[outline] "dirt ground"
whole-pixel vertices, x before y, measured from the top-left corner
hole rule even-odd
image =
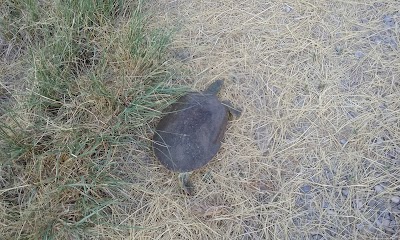
[[[183,195],[179,188],[176,174],[167,171],[151,156],[147,156],[147,166],[138,166],[136,177],[138,184],[135,203],[137,207],[126,221],[141,228],[132,232],[132,237],[140,239],[387,239],[400,237],[400,189],[399,185],[400,169],[400,101],[400,63],[399,52],[400,3],[396,1],[377,2],[373,1],[232,1],[189,1],[158,0],[150,7],[155,15],[154,26],[174,30],[174,39],[170,47],[170,64],[175,75],[175,82],[199,90],[217,79],[225,79],[225,85],[220,96],[242,109],[242,116],[230,123],[221,150],[211,163],[191,176],[197,193],[190,197]]]

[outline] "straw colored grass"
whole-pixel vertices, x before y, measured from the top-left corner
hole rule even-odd
[[[130,36],[140,42],[141,35],[130,35],[132,27],[124,18],[96,27],[96,38],[90,38],[97,48],[107,50],[95,67],[86,74],[77,74],[83,65],[72,65],[73,72],[65,73],[73,79],[71,99],[62,99],[71,92],[48,91],[54,88],[43,88],[40,94],[29,94],[29,103],[36,101],[43,105],[25,105],[26,80],[19,84],[18,79],[29,79],[37,70],[29,61],[19,61],[20,48],[9,48],[12,41],[7,44],[7,63],[1,66],[2,77],[0,95],[12,98],[18,114],[2,115],[0,119],[12,126],[5,131],[12,141],[6,143],[15,146],[9,154],[2,153],[1,177],[0,234],[8,238],[29,238],[50,237],[64,239],[85,238],[110,239],[395,239],[399,237],[400,209],[395,197],[400,197],[400,111],[399,11],[397,2],[349,1],[180,1],[160,0],[146,5],[146,9],[153,17],[146,29],[172,29],[174,33],[167,60],[163,61],[157,54],[165,44],[163,38],[147,36],[143,43],[159,43],[148,59],[131,42],[122,41]],[[185,196],[178,185],[177,174],[168,171],[155,159],[150,147],[153,127],[171,97],[182,93],[182,89],[171,89],[160,83],[165,80],[201,90],[216,79],[225,79],[225,84],[219,96],[242,110],[241,117],[230,122],[220,151],[207,166],[193,173],[191,177],[197,193],[193,196]],[[37,25],[29,24],[20,29],[36,32]],[[32,56],[46,60],[49,55],[39,51]],[[143,23],[135,21],[134,30]],[[34,42],[42,39],[23,38]],[[170,77],[165,76],[165,66]]]
[[[160,1],[159,7],[152,8],[157,16],[153,25],[175,26],[178,30],[170,48],[171,62],[182,76],[180,82],[201,90],[215,79],[226,79],[226,84],[220,96],[231,101],[243,111],[241,118],[231,122],[220,152],[210,164],[192,175],[198,193],[192,197],[181,195],[174,175],[155,163],[154,169],[146,173],[146,190],[141,197],[141,209],[131,215],[132,222],[141,224],[145,228],[131,234],[140,239],[338,239],[349,238],[356,239],[395,238],[399,236],[399,209],[391,198],[399,195],[400,159],[399,90],[399,22],[398,3],[391,1],[384,3],[369,2],[323,1],[268,2],[264,1]],[[381,223],[389,218],[390,226]]]

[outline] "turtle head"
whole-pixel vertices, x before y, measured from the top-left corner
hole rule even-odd
[[[224,80],[218,80],[214,81],[211,85],[210,84],[206,90],[204,90],[205,95],[206,94],[209,94],[216,95],[220,90],[221,89],[224,82]]]

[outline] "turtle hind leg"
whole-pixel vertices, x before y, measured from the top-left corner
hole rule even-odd
[[[179,182],[181,187],[184,191],[185,193],[189,195],[193,195],[194,189],[193,185],[191,183],[189,177],[190,179],[191,172],[182,172],[184,173],[179,173],[178,178],[179,178]]]
[[[237,118],[240,117],[241,113],[241,110],[238,109],[234,107],[233,106],[230,101],[225,100],[223,101],[222,102],[222,103],[228,110],[231,115]]]
[[[221,89],[224,82],[224,80],[217,80],[215,81],[210,85],[209,86],[204,92],[205,94],[209,94],[216,95],[220,90]]]

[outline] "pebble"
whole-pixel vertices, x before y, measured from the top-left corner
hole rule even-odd
[[[377,194],[378,193],[379,193],[383,191],[384,189],[384,187],[378,184],[378,186],[377,184],[374,188]]]
[[[305,185],[301,187],[300,190],[302,193],[309,193],[311,190],[311,186],[309,185]]]
[[[396,204],[400,203],[400,197],[398,196],[393,196],[391,199],[392,202]]]

